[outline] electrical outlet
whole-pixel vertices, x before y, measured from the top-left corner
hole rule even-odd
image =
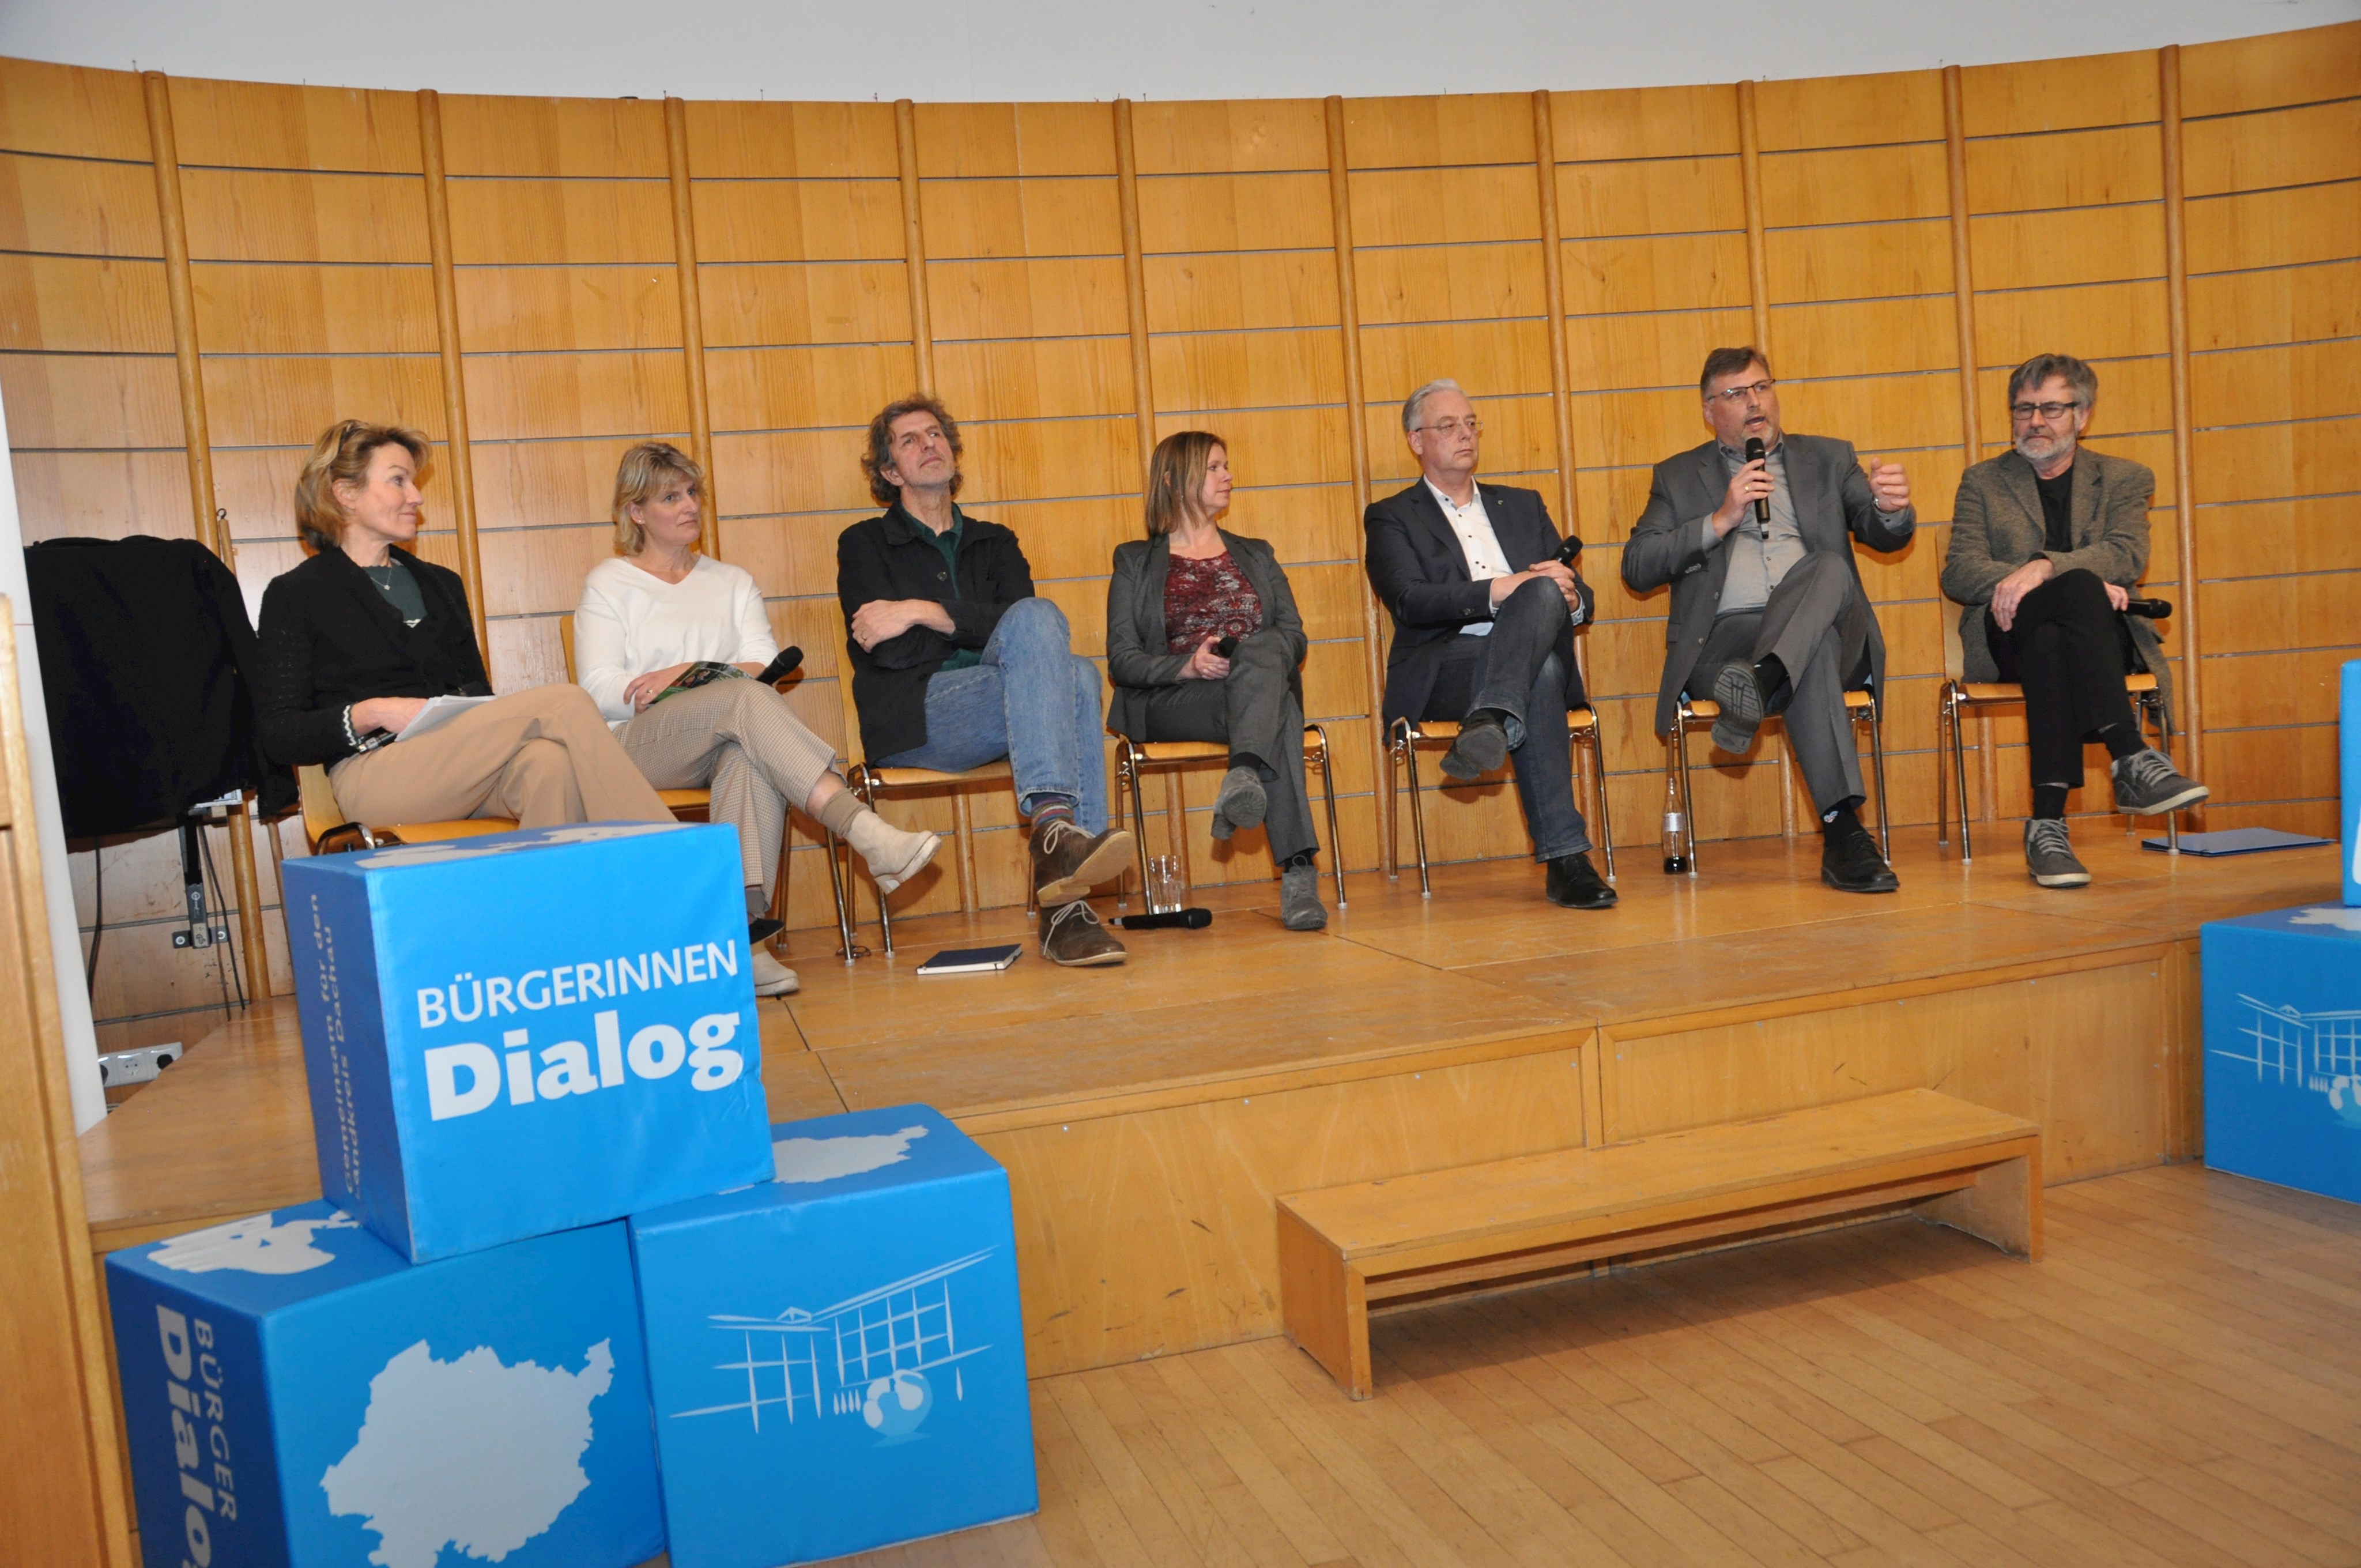
[[[179,1041],[101,1055],[99,1061],[103,1083],[107,1088],[124,1087],[151,1080],[183,1055],[183,1047]]]
[[[193,930],[186,929],[174,931],[171,943],[175,948],[205,948],[218,944],[226,944],[229,940],[229,927],[225,923],[209,927],[200,927]]]

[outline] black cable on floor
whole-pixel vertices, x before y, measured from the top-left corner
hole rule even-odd
[[[103,879],[103,839],[93,839],[93,900],[94,913],[93,935],[86,964],[86,992],[94,1013],[95,967],[104,930]]]
[[[244,991],[242,976],[236,972],[236,950],[227,935],[228,926],[225,920],[221,946],[229,952],[223,965],[222,988],[225,1018],[232,1016],[228,987],[234,982],[236,988],[236,1006],[242,1009],[249,1005]],[[209,837],[200,826],[198,837],[205,874],[213,884],[212,907],[217,916],[225,915],[228,904],[212,858]],[[228,818],[234,829],[238,823],[238,818],[235,816]]]

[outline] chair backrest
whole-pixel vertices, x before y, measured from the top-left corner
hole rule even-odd
[[[569,613],[560,618],[559,631],[566,680],[570,683],[577,681],[574,622],[574,617]]]
[[[302,765],[297,770],[300,800],[307,845],[315,850],[323,835],[347,821],[335,796],[325,768],[319,765]]]
[[[851,663],[846,650],[850,642],[849,625],[840,598],[831,596],[830,607],[836,636],[839,671],[838,686],[844,738],[843,751],[849,767],[858,767],[864,762],[859,716],[853,693]]]
[[[1946,598],[1938,601],[1938,611],[1942,626],[1945,673],[1953,681],[1965,682],[1963,644],[1960,629],[1961,608]]]

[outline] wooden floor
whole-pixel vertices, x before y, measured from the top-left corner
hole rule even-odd
[[[1897,1220],[1389,1316],[1374,1324],[1378,1396],[1354,1405],[1308,1357],[1277,1338],[1038,1380],[1033,1401],[1043,1507],[1038,1518],[851,1560],[878,1565],[1552,1564],[2177,1564],[2254,1568],[2361,1563],[2361,1209],[2180,1165],[2052,1189],[2047,1261],[2019,1264],[1957,1233]]]

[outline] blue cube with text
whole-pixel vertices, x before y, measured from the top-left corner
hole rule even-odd
[[[286,908],[324,1192],[412,1261],[423,1261],[593,1223],[768,1177],[771,1157],[736,834],[728,827],[609,822],[515,832],[290,861],[285,868]]]
[[[932,1108],[909,1105],[777,1125],[774,1180],[634,1216],[631,1221],[674,1568],[763,1568],[847,1554],[1029,1513],[1038,1508],[1009,1184],[1000,1165]]]
[[[2215,1168],[2353,1201],[2361,1201],[2361,910],[2339,903],[2283,910],[2206,924],[2202,930],[2204,1038],[2205,1160]]]
[[[2342,855],[2345,905],[2361,907],[2361,660],[2348,662],[2342,667],[2340,718]]]
[[[510,1568],[633,1568],[663,1550],[664,1529],[628,1235],[620,1223],[545,1236],[436,1263],[412,1266],[332,1204],[315,1201],[110,1255],[107,1283],[138,1528],[147,1563],[227,1568],[423,1568],[489,1560]]]

